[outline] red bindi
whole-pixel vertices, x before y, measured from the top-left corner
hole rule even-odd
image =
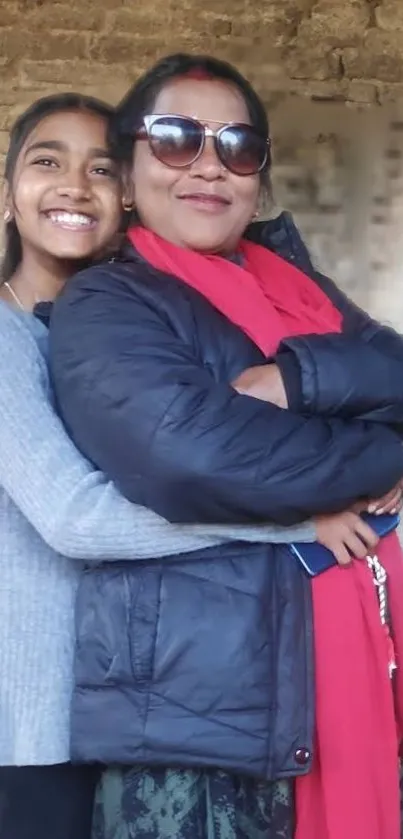
[[[189,79],[197,81],[210,81],[214,79],[213,75],[206,70],[202,67],[196,67],[182,74],[177,78]]]

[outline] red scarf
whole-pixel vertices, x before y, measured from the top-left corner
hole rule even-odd
[[[316,677],[316,745],[312,772],[296,781],[296,839],[400,839],[400,802],[398,776],[398,737],[391,684],[388,673],[388,653],[372,576],[365,562],[356,560],[349,569],[334,568],[312,580],[315,637]],[[242,240],[240,248],[244,267],[218,256],[206,256],[172,245],[144,228],[136,227],[129,231],[129,238],[142,257],[155,268],[175,276],[201,293],[218,310],[243,330],[267,356],[273,355],[283,337],[312,333],[322,334],[340,332],[342,325],[340,314],[319,287],[300,271],[264,248]],[[389,594],[398,668],[396,677],[397,715],[400,723],[403,718],[403,610],[400,600],[403,593],[403,561],[397,536],[393,534],[383,539],[377,555],[389,574]]]

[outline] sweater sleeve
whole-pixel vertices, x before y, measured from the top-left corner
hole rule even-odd
[[[9,496],[38,533],[51,548],[65,556],[99,562],[103,560],[135,560],[195,551],[228,541],[271,542],[315,541],[315,528],[310,522],[298,527],[285,528],[270,524],[256,527],[240,525],[192,526],[172,525],[148,509],[128,502],[104,476],[82,457],[70,440],[50,401],[46,372],[34,337],[18,315],[8,306],[0,304],[0,343],[1,365],[0,410],[1,422],[0,445],[0,483]]]

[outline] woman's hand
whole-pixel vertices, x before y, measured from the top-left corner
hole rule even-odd
[[[379,499],[371,499],[368,504],[366,509],[368,513],[379,515],[386,513],[395,514],[401,510],[403,505],[403,481],[400,481],[393,489]]]
[[[273,363],[248,368],[241,373],[231,384],[236,391],[241,394],[250,396],[276,405],[281,408],[288,409],[288,403],[282,377],[279,369],[277,365]]]
[[[354,512],[347,511],[342,513],[318,516],[314,518],[316,529],[317,541],[332,552],[340,566],[348,566],[354,557],[362,559],[373,553],[379,541],[379,537],[361,517]]]

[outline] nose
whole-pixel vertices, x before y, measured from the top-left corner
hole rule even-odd
[[[208,181],[213,181],[219,179],[224,179],[226,175],[226,171],[219,158],[216,151],[213,137],[206,137],[202,153],[192,165],[191,170],[191,175],[195,177],[200,177]]]
[[[90,183],[85,171],[77,169],[78,170],[71,170],[63,175],[63,177],[57,187],[57,192],[60,197],[68,198],[72,201],[80,201],[87,200],[91,197]]]

